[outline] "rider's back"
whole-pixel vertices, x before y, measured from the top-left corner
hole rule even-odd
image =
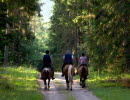
[[[66,53],[65,56],[65,63],[72,63],[72,54],[68,53]]]

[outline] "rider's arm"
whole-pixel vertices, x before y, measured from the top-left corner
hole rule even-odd
[[[65,61],[65,54],[62,59],[63,61],[64,63]]]
[[[42,59],[42,63],[44,63],[44,56]]]
[[[52,63],[52,57],[50,55],[50,63]]]
[[[72,54],[72,60],[74,60],[74,56]]]

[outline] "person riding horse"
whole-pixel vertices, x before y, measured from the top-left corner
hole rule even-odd
[[[62,76],[61,74],[62,78],[64,75],[63,70],[65,65],[69,64],[73,64],[73,58],[74,58],[72,54],[71,54],[69,50],[67,50],[65,56],[64,54],[63,59],[62,72]]]
[[[87,67],[88,66],[89,58],[87,55],[86,57],[84,53],[81,54],[83,55],[79,58],[79,62],[80,64],[77,69],[77,76],[78,74],[78,70],[80,66],[86,66]]]
[[[43,65],[42,69],[46,67],[48,67],[52,69],[53,73],[52,80],[55,79],[54,76],[54,70],[51,65],[52,60],[51,59],[51,58],[49,54],[49,50],[46,50],[46,54],[43,56],[43,60],[41,61],[43,61]],[[41,76],[41,78],[42,78],[42,77]]]

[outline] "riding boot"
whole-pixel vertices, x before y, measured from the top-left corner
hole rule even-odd
[[[76,75],[78,75],[78,70],[80,66],[78,66],[77,70]]]
[[[56,79],[54,77],[54,70],[53,73],[52,80]]]
[[[41,72],[40,75],[39,79],[43,79],[42,75],[41,77]]]
[[[40,77],[40,79],[43,79],[43,77]]]
[[[77,74],[75,72],[73,76],[76,76]]]
[[[62,73],[61,77],[64,77],[64,75],[63,71],[64,65],[62,67]]]
[[[55,79],[53,75],[52,78],[53,81]]]
[[[55,79],[53,74],[52,79],[53,81]]]
[[[62,69],[62,73],[61,77],[64,77],[63,71]]]
[[[78,74],[78,68],[76,74],[77,76]]]

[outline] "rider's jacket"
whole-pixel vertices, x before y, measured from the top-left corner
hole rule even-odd
[[[65,63],[72,63],[72,59],[73,55],[71,53],[67,53],[64,55],[64,59]]]
[[[51,63],[51,59],[50,55],[44,55],[43,58],[43,64],[46,65],[50,65]]]

